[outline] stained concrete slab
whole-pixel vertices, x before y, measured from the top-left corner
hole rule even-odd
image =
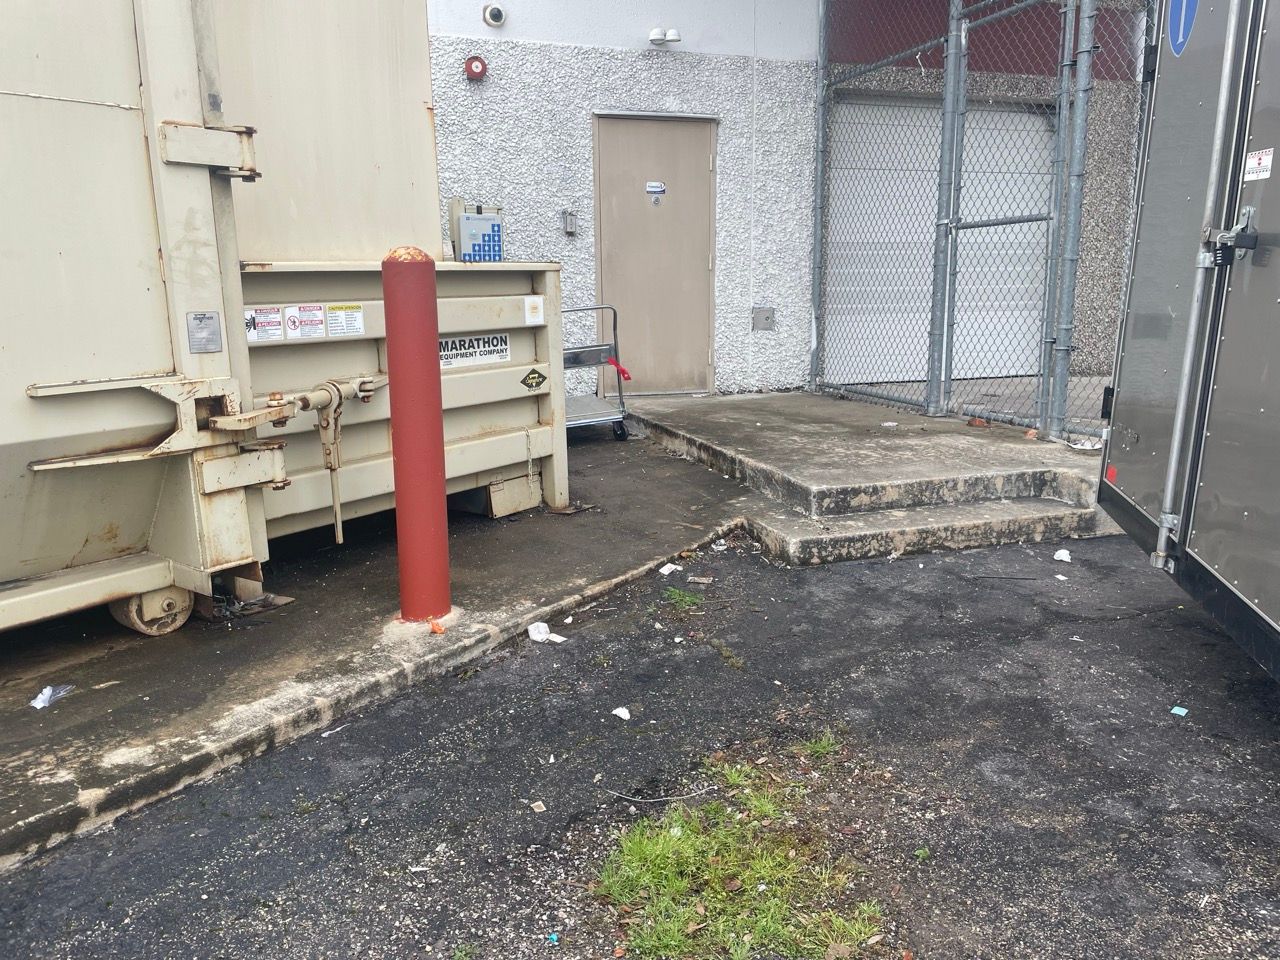
[[[823,395],[797,392],[706,397],[645,397],[629,402],[630,411],[659,440],[814,516],[925,505],[1023,497],[1048,497],[1083,504],[1090,502],[1099,467],[1099,456],[1058,444],[1028,439],[1022,429],[999,425],[972,428],[959,419],[928,417]]]

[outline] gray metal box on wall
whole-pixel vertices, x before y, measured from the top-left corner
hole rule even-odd
[[[1159,55],[1142,166],[1141,203],[1126,314],[1117,354],[1115,396],[1099,501],[1152,555],[1152,563],[1172,574],[1273,674],[1280,675],[1280,510],[1276,481],[1280,471],[1280,328],[1276,320],[1280,289],[1275,258],[1280,241],[1280,187],[1272,178],[1272,157],[1280,142],[1280,74],[1270,65],[1280,61],[1274,6],[1246,0],[1211,6],[1172,2],[1162,10]]]

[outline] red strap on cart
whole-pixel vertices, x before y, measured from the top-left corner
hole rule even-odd
[[[617,369],[624,381],[631,381],[632,377],[626,368],[620,365],[616,358],[610,358],[607,359],[607,364]]]

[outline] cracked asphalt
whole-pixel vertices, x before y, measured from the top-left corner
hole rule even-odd
[[[860,883],[884,905],[887,936],[876,955],[927,957],[1275,958],[1280,946],[1280,690],[1128,541],[1111,538],[1070,543],[1072,564],[1052,561],[1055,543],[789,569],[770,563],[746,539],[680,561],[685,571],[648,577],[553,625],[565,644],[521,644],[233,769],[86,837],[76,838],[0,878],[0,954],[13,958],[178,957],[612,957],[619,931],[586,887],[616,827],[662,807],[649,801],[695,783],[706,755],[754,740],[783,745],[819,728],[835,729],[851,756],[893,772],[892,797],[831,796],[871,822]],[[704,593],[702,603],[682,614],[663,598],[669,585]]]

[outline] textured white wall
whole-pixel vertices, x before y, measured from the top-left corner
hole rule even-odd
[[[432,23],[431,51],[441,196],[503,206],[509,259],[560,261],[565,306],[589,305],[597,297],[594,240],[592,112],[599,109],[710,114],[719,119],[716,194],[715,365],[718,391],[768,390],[799,386],[807,380],[811,317],[810,293],[815,115],[814,63],[650,49],[618,49],[444,35],[439,20]],[[565,342],[590,343],[595,335],[591,320],[569,315]],[[751,331],[752,304],[776,307],[776,331]],[[489,75],[480,83],[466,80],[463,63],[468,55],[482,55],[489,64]],[[567,206],[579,212],[579,234],[567,238],[560,229],[559,211]],[[570,393],[590,392],[595,378],[581,372],[569,382]]]
[[[714,55],[738,55],[787,60],[816,60],[818,39],[818,0],[603,0],[501,0],[508,18],[501,28],[488,27],[481,18],[485,0],[428,0],[429,23],[432,34],[647,50],[649,32],[653,27],[677,28],[683,37],[679,47],[692,52]]]

